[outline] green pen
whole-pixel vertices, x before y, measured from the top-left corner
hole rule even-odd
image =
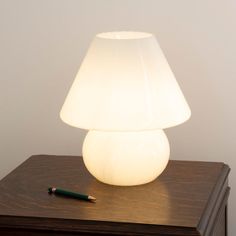
[[[66,190],[54,187],[49,187],[48,189],[48,193],[52,194],[52,193],[57,195],[66,196],[64,197],[69,197],[77,199],[82,200],[93,202],[97,201],[96,200],[96,198],[92,196],[79,193],[73,192]]]

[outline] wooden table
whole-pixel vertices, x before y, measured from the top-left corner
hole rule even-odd
[[[155,235],[170,236],[174,235],[183,236],[188,235],[223,236],[227,235],[227,201],[229,193],[228,180],[229,167],[223,163],[180,161],[170,161],[167,168],[161,176],[153,182],[145,185],[130,187],[120,187],[107,185],[99,182],[91,176],[85,168],[81,157],[71,156],[60,156],[39,155],[31,157],[2,180],[0,182],[0,235],[29,236],[54,235],[91,235]],[[97,202],[93,203],[72,199],[68,199],[47,193],[48,186],[55,186],[93,195],[97,198]]]

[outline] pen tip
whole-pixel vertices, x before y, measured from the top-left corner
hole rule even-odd
[[[96,198],[92,196],[88,196],[88,199],[93,202],[96,202]]]

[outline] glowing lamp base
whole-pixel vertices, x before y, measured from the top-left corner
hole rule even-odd
[[[85,139],[83,146],[83,157],[85,165],[88,170],[95,178],[104,183],[112,185],[126,186],[130,186],[144,184],[152,181],[162,173],[168,163],[170,150],[168,140],[163,130],[151,130],[153,131],[131,132],[115,132],[93,131],[89,131]]]

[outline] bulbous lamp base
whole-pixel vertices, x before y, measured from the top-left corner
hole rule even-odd
[[[168,140],[163,130],[158,130],[135,132],[113,132],[95,131],[94,130],[88,132],[83,145],[83,157],[85,165],[91,174],[100,181],[107,184],[123,186],[130,186],[144,184],[152,181],[162,173],[168,163],[170,150]]]

